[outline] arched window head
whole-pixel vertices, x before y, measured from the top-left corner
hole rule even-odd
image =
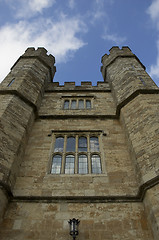
[[[75,160],[74,155],[68,155],[66,156],[65,165],[65,174],[74,174],[74,170],[75,162],[74,164]]]
[[[101,163],[100,156],[98,155],[93,154],[91,157],[92,172],[94,174],[101,174],[102,172],[101,167]]]
[[[54,155],[53,158],[51,172],[53,174],[60,174],[61,172],[61,167],[62,159],[61,155]]]
[[[88,164],[87,155],[79,155],[78,164],[78,173],[81,174],[87,174],[88,172]]]

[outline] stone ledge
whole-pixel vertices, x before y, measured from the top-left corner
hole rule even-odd
[[[0,181],[0,186],[7,195],[11,201],[22,202],[48,202],[46,203],[55,202],[62,202],[64,201],[77,203],[76,202],[88,203],[92,202],[91,203],[115,203],[138,202],[143,202],[145,195],[147,191],[148,190],[159,184],[159,176],[158,176],[140,186],[137,195],[131,195],[113,196],[58,196],[31,196],[13,196],[11,190],[8,185],[6,185],[1,182]]]
[[[16,90],[0,90],[0,95],[16,95],[18,97],[28,105],[32,107],[35,113],[37,113],[37,106],[26,98],[20,93]]]
[[[116,113],[117,116],[120,116],[120,110],[131,101],[140,94],[159,94],[159,89],[139,89],[134,92],[127,98],[117,106]]]

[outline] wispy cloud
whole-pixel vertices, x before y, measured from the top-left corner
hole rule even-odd
[[[75,0],[68,0],[68,5],[72,10],[75,6]]]
[[[37,14],[42,13],[45,8],[48,8],[52,6],[56,1],[57,0],[5,0],[10,7],[14,10],[15,17],[21,19],[29,18],[36,15]]]
[[[90,22],[93,24],[95,24],[97,21],[102,20],[102,17],[106,16],[106,12],[102,9],[104,9],[104,1],[102,0],[94,0],[92,6],[92,8],[90,12]]]
[[[158,32],[159,34],[159,0],[153,0],[152,4],[151,4],[147,10],[147,12],[149,15],[151,19],[153,24],[154,24],[154,26]],[[159,35],[158,38],[156,41],[157,52],[157,56],[156,63],[152,65],[151,64],[150,70],[150,74],[152,77],[153,78],[157,78],[156,82],[159,84]]]
[[[102,36],[103,39],[106,40],[111,41],[116,44],[119,45],[125,42],[127,38],[125,37],[121,37],[116,34],[111,34],[106,30],[104,34]]]
[[[77,34],[87,31],[86,25],[80,19],[76,18],[67,18],[61,15],[61,21],[54,22],[50,19],[41,19],[37,20],[31,24],[26,21],[21,21],[16,24],[12,24],[6,25],[0,29],[0,47],[1,57],[3,60],[1,64],[1,68],[0,79],[3,80],[4,76],[8,73],[9,69],[7,69],[8,64],[11,67],[15,61],[24,51],[28,46],[38,47],[40,46],[44,47],[49,50],[49,52],[56,56],[57,62],[68,61],[68,55],[72,54],[86,44],[83,40],[78,37],[77,38]]]
[[[159,21],[159,0],[155,0],[153,1],[152,2],[152,3],[147,10],[147,12],[150,16],[153,21]]]

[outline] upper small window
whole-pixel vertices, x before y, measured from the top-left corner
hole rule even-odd
[[[66,110],[71,109],[75,110],[73,109],[80,110],[84,109],[88,110],[92,108],[92,99],[88,100],[90,99],[84,99],[86,98],[80,99],[82,98],[78,99],[80,98],[72,99],[73,98],[64,100],[64,103],[63,108]]]
[[[90,109],[91,107],[91,101],[90,100],[86,100],[86,109]]]
[[[76,104],[77,104],[76,100],[72,100],[71,105],[71,109],[76,109]]]
[[[64,109],[69,109],[69,100],[65,100],[64,105]]]
[[[79,107],[78,105],[79,109],[84,109],[84,101],[83,100],[79,100]]]

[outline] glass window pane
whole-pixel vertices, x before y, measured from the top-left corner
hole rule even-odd
[[[71,109],[76,109],[76,100],[72,100],[71,105]]]
[[[79,155],[79,161],[78,170],[79,174],[87,174],[88,173],[88,169],[87,156],[85,155]]]
[[[15,79],[14,77],[8,85],[8,87],[12,85],[14,83]]]
[[[84,101],[83,100],[79,100],[79,109],[84,109]]]
[[[66,151],[68,152],[71,151],[69,152],[74,152],[75,150],[75,138],[73,137],[68,137],[67,140],[67,144]]]
[[[90,137],[90,151],[93,152],[99,152],[99,144],[98,137]]]
[[[79,137],[78,148],[78,149],[80,152],[83,151],[87,151],[87,138],[85,137]]]
[[[96,174],[100,174],[102,172],[101,169],[101,163],[99,155],[92,155],[91,159],[92,167],[92,173]]]
[[[62,159],[61,155],[55,155],[53,158],[52,166],[51,173],[54,174],[60,174],[61,172],[61,163]]]
[[[65,100],[64,105],[64,109],[69,109],[69,100]]]
[[[74,156],[72,155],[68,155],[66,156],[65,167],[65,174],[74,174]]]
[[[86,100],[86,109],[90,109],[91,107],[91,101],[90,100]]]
[[[55,143],[54,153],[55,152],[63,152],[64,138],[62,137],[57,137]]]

